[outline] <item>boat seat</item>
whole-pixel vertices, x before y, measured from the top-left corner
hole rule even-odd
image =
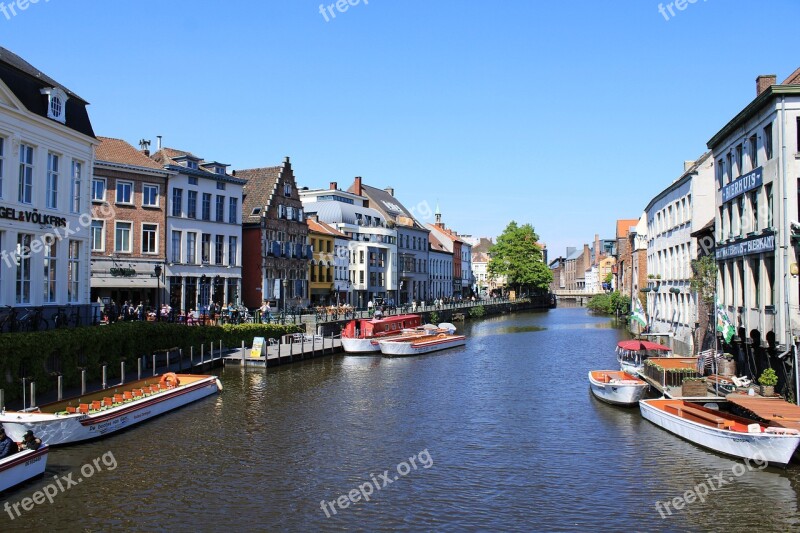
[[[78,411],[79,413],[88,414],[89,410],[89,405],[87,404],[80,404],[78,408]]]
[[[700,419],[706,422],[710,422],[716,425],[718,429],[730,429],[734,426],[735,422],[731,420],[724,418],[694,407],[684,405],[682,406],[676,406],[671,404],[666,406],[666,410],[674,411],[684,419],[686,415]]]
[[[132,393],[133,397],[138,398],[144,395],[140,389],[136,389],[132,391]]]
[[[124,401],[124,396],[121,394],[115,394],[114,397],[114,402],[117,403],[123,403]]]
[[[123,396],[124,400],[131,400],[133,399],[133,395],[131,391],[124,391]]]
[[[103,406],[108,407],[114,406],[113,405],[113,399],[109,397],[104,397],[102,401]]]
[[[76,408],[71,406],[67,406],[66,409],[67,413],[74,414],[72,413],[76,413]]]

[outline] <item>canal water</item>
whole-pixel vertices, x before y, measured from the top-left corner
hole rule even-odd
[[[228,531],[579,531],[790,531],[799,529],[798,500],[800,465],[781,472],[718,456],[672,436],[641,418],[639,411],[600,404],[589,394],[586,374],[591,369],[615,368],[614,346],[625,334],[610,321],[579,308],[499,317],[465,325],[468,346],[418,358],[390,359],[338,355],[268,371],[231,367],[218,371],[225,389],[221,394],[100,441],[53,450],[45,476],[3,496],[12,505],[58,479],[72,478],[52,498],[11,519],[7,510],[0,514],[0,531],[27,530],[107,531],[111,530]]]

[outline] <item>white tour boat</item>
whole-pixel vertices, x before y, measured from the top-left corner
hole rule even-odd
[[[167,373],[160,377],[154,377],[112,387],[76,398],[61,401],[22,411],[6,411],[0,414],[0,420],[8,436],[20,442],[25,432],[30,430],[47,445],[62,445],[100,437],[139,423],[220,391],[223,387],[215,376]]]
[[[650,386],[644,381],[635,376],[622,371],[598,370],[588,372],[591,392],[600,400],[615,405],[631,406],[637,404]]]
[[[644,361],[649,357],[669,357],[673,354],[671,348],[653,342],[633,339],[619,342],[616,349],[617,357],[621,370],[630,374],[637,376],[641,375],[644,370]]]
[[[344,351],[353,354],[366,354],[380,352],[379,340],[402,335],[404,331],[421,326],[421,315],[405,314],[401,315],[388,316],[381,318],[361,318],[352,320],[343,328],[341,340]]]
[[[0,460],[0,492],[4,491],[37,476],[42,475],[45,470],[49,448],[43,445],[38,450],[24,450],[13,454]]]
[[[384,356],[412,356],[466,345],[466,336],[455,334],[455,326],[445,322],[437,327],[428,325],[424,326],[425,332],[386,339],[379,342],[380,350]]]

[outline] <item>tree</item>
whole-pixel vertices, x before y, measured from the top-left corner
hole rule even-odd
[[[715,301],[715,296],[717,276],[717,268],[714,256],[710,255],[705,255],[691,262],[693,273],[693,277],[690,281],[691,289],[696,292],[701,300],[713,308]]]
[[[509,285],[515,286],[519,289],[526,288],[541,291],[546,291],[553,279],[552,272],[544,263],[542,249],[538,242],[539,238],[531,224],[525,224],[520,226],[513,220],[508,225],[489,251],[490,259],[487,269],[490,276],[494,278],[505,276]]]

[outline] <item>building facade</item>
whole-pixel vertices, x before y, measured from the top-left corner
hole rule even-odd
[[[453,294],[453,264],[454,258],[453,253],[448,251],[447,247],[440,241],[439,241],[432,231],[428,234],[429,242],[429,259],[430,287],[428,293],[433,300],[439,300],[445,298],[451,298]]]
[[[87,111],[87,102],[10,51],[0,47],[0,303],[18,308],[45,307],[44,317],[49,320],[52,315],[49,311],[61,306],[78,306],[84,325],[97,316],[90,307],[90,243],[91,209],[89,199],[90,178],[94,157],[94,147],[97,143]]]
[[[648,239],[647,254],[647,268],[649,280],[648,303],[647,309],[650,322],[650,333],[664,336],[663,342],[670,344],[677,354],[690,355],[694,353],[694,335],[697,319],[697,295],[693,293],[690,284],[693,275],[691,263],[697,256],[697,243],[692,233],[704,226],[714,212],[713,195],[714,177],[713,160],[710,153],[705,153],[696,161],[686,162],[683,174],[668,187],[653,198],[645,209]]]
[[[309,266],[310,298],[310,305],[336,305],[348,303],[347,295],[349,280],[349,264],[348,239],[346,235],[327,224],[310,217],[306,220],[309,228],[309,238],[313,252],[313,258]]]
[[[167,235],[166,196],[168,177],[173,174],[151,159],[149,153],[140,151],[123,140],[99,136],[100,144],[97,148],[90,194],[92,206],[91,246],[91,300],[105,305],[114,301],[119,308],[127,301],[135,305],[140,303],[151,309],[167,301],[164,280]]]
[[[212,302],[222,306],[241,303],[241,244],[242,240],[241,209],[243,188],[245,181],[227,173],[228,165],[214,161],[206,161],[190,152],[159,146],[152,158],[171,174],[167,187],[167,233],[165,278],[170,306],[174,312],[205,311]]]
[[[245,180],[242,220],[246,251],[243,257],[244,299],[246,307],[258,307],[264,299],[281,308],[299,308],[307,306],[309,301],[308,268],[313,255],[308,239],[308,227],[304,209],[289,157],[285,157],[281,166],[235,171],[236,176]]]

